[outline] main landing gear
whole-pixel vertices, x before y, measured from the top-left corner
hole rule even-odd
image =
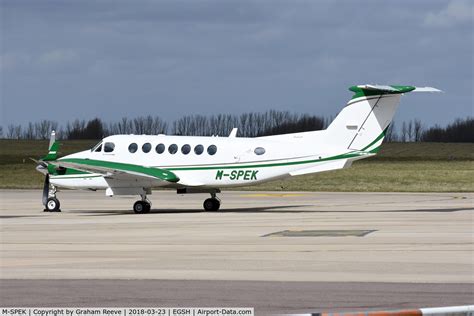
[[[49,189],[49,180],[47,186],[48,184],[47,190],[44,194],[43,200],[45,200],[44,203],[45,207],[44,212],[61,212],[60,207],[60,203],[56,196],[56,194],[57,190],[55,186],[51,185],[51,189]]]
[[[141,199],[143,200],[136,201],[133,206],[134,213],[141,214],[149,213],[151,208],[151,203],[147,198],[145,194],[140,196],[143,198]]]
[[[206,199],[203,204],[204,210],[207,211],[218,211],[220,207],[220,200],[217,198],[216,193],[211,193],[211,198]]]
[[[196,194],[209,193],[211,196],[211,198],[206,199],[203,204],[203,207],[205,211],[215,211],[219,210],[221,203],[219,198],[217,198],[216,194],[221,192],[220,189],[211,189],[189,188],[180,188],[178,189],[177,190],[177,194]]]

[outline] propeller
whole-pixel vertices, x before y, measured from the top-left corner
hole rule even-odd
[[[48,167],[47,163],[41,160],[38,160],[30,157],[30,161],[31,160],[37,164],[36,169],[38,171],[44,174],[44,175],[48,174]]]
[[[46,174],[43,189],[42,202],[45,207],[46,207],[47,202],[49,195],[49,174]]]
[[[57,156],[57,152],[59,148],[59,144],[56,143],[55,131],[53,130],[51,133],[51,135],[48,149],[50,150],[46,156],[39,160],[30,157],[31,160],[37,164],[36,169],[38,171],[45,175],[42,196],[42,204],[46,207],[49,196],[50,191],[50,186],[49,165],[47,161],[55,160]]]
[[[42,202],[46,207],[47,200],[49,196],[49,174],[48,167],[47,163],[41,160],[38,160],[30,157],[30,159],[36,163],[37,164],[36,169],[38,171],[44,174],[45,178],[43,188]]]

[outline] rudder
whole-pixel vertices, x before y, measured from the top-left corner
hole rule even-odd
[[[347,105],[337,116],[327,129],[327,136],[332,144],[356,151],[377,152],[384,138],[386,130],[392,121],[399,104],[401,95],[407,92],[419,90],[421,92],[434,92],[439,90],[432,88],[419,88],[412,86],[390,86],[360,85],[348,88],[355,93]]]

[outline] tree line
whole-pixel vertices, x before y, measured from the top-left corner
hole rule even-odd
[[[100,139],[108,135],[121,134],[166,134],[173,135],[206,136],[216,135],[221,136],[227,136],[234,127],[239,128],[238,137],[254,137],[325,129],[333,119],[313,115],[271,110],[263,113],[255,112],[244,113],[239,115],[227,114],[219,114],[207,116],[201,115],[186,115],[170,123],[157,116],[141,116],[134,118],[125,117],[118,121],[112,122],[105,122],[98,118],[87,120],[75,120],[63,126],[54,121],[44,120],[34,123],[30,122],[26,126],[9,124],[4,134],[3,126],[0,126],[0,138],[17,139],[48,139],[51,131],[55,130],[59,139]],[[387,130],[385,141],[390,142],[474,142],[474,118],[469,117],[464,119],[458,119],[444,127],[437,125],[430,127],[425,127],[420,119],[405,121],[399,126],[393,121]]]
[[[404,121],[399,129],[397,130],[395,122],[390,125],[386,133],[385,141],[390,142],[449,142],[470,143],[474,142],[474,117],[469,117],[464,119],[456,119],[445,127],[438,126],[437,124],[431,127],[424,127],[420,119],[414,119],[407,122]]]
[[[88,121],[77,119],[62,126],[56,122],[45,120],[35,123],[29,123],[27,126],[8,124],[5,136],[0,128],[0,137],[11,139],[48,139],[51,131],[55,129],[58,139],[100,139],[108,135],[121,134],[149,134],[153,135],[160,134],[198,136],[209,136],[214,135],[227,136],[234,127],[238,128],[238,136],[245,137],[253,137],[313,130],[320,130],[326,128],[330,120],[325,118],[306,114],[297,114],[284,111],[276,111],[272,110],[262,113],[244,113],[239,115],[221,114],[207,116],[201,115],[186,115],[170,123],[157,116],[141,116],[134,118],[125,117],[118,121],[110,122],[104,122],[99,118],[95,118]]]

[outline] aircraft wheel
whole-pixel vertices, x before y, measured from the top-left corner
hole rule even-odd
[[[148,203],[144,201],[138,201],[134,203],[133,208],[134,212],[138,214],[150,213],[151,205]]]
[[[209,198],[204,201],[203,206],[206,211],[215,211],[219,210],[220,206],[220,201],[214,198]]]
[[[46,207],[44,211],[47,212],[60,212],[60,203],[58,199],[54,197],[51,197],[47,199]]]
[[[144,202],[145,206],[145,213],[149,213],[151,209],[151,204],[147,202]]]

